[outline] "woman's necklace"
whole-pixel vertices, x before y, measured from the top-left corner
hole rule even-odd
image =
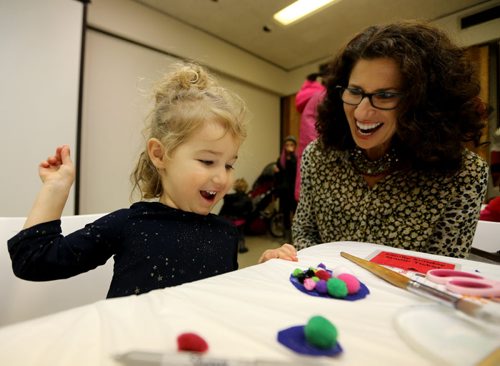
[[[395,149],[391,149],[385,154],[380,158],[376,160],[369,160],[366,156],[362,150],[357,147],[349,151],[349,157],[352,164],[355,170],[360,174],[370,176],[377,176],[391,172],[395,170],[399,162]]]

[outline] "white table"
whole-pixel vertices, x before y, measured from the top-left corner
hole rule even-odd
[[[462,270],[479,271],[485,276],[500,280],[500,266],[490,264],[405,251],[373,244],[349,242],[339,242],[319,245],[299,251],[299,263],[274,259],[265,263],[215,277],[138,296],[107,300],[18,324],[0,328],[0,365],[74,365],[121,365],[112,355],[134,350],[157,352],[176,352],[176,337],[183,332],[195,332],[207,339],[210,349],[206,356],[250,360],[257,358],[275,361],[297,361],[300,357],[276,341],[277,331],[296,325],[304,325],[312,315],[321,315],[332,321],[339,331],[339,341],[345,352],[327,363],[334,365],[432,365],[432,361],[403,340],[393,323],[401,312],[416,306],[426,306],[432,302],[390,285],[340,256],[340,250],[364,258],[378,249],[408,254],[460,264]],[[364,299],[352,302],[308,296],[295,289],[288,280],[293,269],[315,266],[322,262],[329,268],[341,265],[349,268],[372,292]]]

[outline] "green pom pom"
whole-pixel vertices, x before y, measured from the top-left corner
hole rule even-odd
[[[336,298],[344,298],[347,296],[348,292],[347,286],[345,282],[337,278],[333,277],[329,279],[328,279],[326,285],[327,283],[327,290],[329,295]]]
[[[323,349],[329,349],[336,345],[338,333],[336,327],[327,319],[321,316],[312,316],[304,328],[304,332],[306,340],[309,344],[318,348]]]
[[[293,277],[297,277],[304,272],[299,268],[297,268],[293,271],[292,275]]]

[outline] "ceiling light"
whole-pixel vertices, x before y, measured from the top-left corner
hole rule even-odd
[[[334,2],[336,0],[298,0],[273,15],[274,19],[283,25],[288,25],[308,15],[309,15]]]

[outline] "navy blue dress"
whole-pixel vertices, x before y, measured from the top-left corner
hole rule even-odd
[[[182,284],[238,269],[237,258],[238,232],[231,224],[221,217],[211,214],[206,216],[174,209],[157,202],[137,202],[128,209],[121,209],[107,215],[66,236],[61,235],[61,221],[57,220],[37,225],[22,231],[8,241],[8,248],[12,261],[14,273],[20,278],[35,281],[43,281],[67,278],[91,270],[104,263],[114,255],[114,274],[107,296],[109,298],[145,293],[153,290]]]

